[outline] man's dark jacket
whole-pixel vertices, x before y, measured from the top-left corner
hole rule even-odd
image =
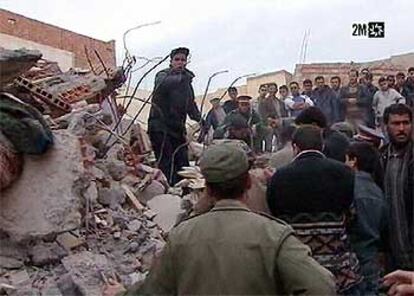
[[[312,93],[312,99],[317,107],[323,112],[327,119],[329,125],[339,121],[339,113],[336,95],[335,93],[329,86],[325,85],[324,87],[320,88],[316,88]]]
[[[226,114],[228,114],[237,109],[238,109],[238,102],[233,100],[228,100],[223,104],[223,108]]]
[[[371,107],[370,106],[370,110],[367,111],[368,113],[369,118],[367,124],[368,127],[370,127],[374,128],[375,126],[375,113],[372,107],[373,98],[375,94],[378,90],[378,88],[371,83],[368,84],[364,85],[363,84],[363,88],[364,96],[369,103]]]
[[[365,89],[363,85],[359,84],[356,86],[357,90],[355,93],[351,93],[351,86],[349,85],[342,87],[340,92],[341,114],[345,116],[344,118],[340,118],[340,121],[344,121],[345,117],[349,116],[351,112],[355,113],[356,109],[358,109],[359,116],[363,119],[366,125],[369,125],[370,119],[371,121],[372,98],[370,98],[368,93]],[[355,106],[348,103],[348,98],[355,98],[357,102]]]
[[[410,106],[410,107],[414,107],[414,78],[413,80],[409,79],[406,79],[408,80],[404,83],[403,88],[402,94],[405,98],[406,100],[406,104]]]
[[[406,182],[404,182],[404,195],[407,201],[407,208],[412,210],[413,211],[414,207],[414,151],[412,151],[410,155],[409,160],[407,164],[408,165],[407,178]],[[389,148],[391,144],[390,143],[380,148],[382,167],[385,175],[389,158],[390,158],[389,152]],[[412,212],[411,211],[411,216],[414,215],[414,212]]]
[[[327,158],[321,153],[314,151],[304,151],[296,157],[292,163],[278,170],[272,177],[267,189],[267,199],[270,211],[273,215],[277,217],[281,215],[294,215],[300,213],[308,213],[331,212],[339,214],[343,213],[348,210],[353,200],[354,192],[354,174],[350,169],[340,162]]]
[[[405,219],[407,219],[408,233],[408,239],[413,246],[414,244],[414,147],[413,149],[414,144],[412,141],[407,148],[408,158],[405,164],[407,167],[407,175],[404,180],[400,180],[401,187],[403,186],[402,190],[403,194],[402,198],[404,199],[405,203]],[[388,163],[391,157],[390,145],[393,145],[390,143],[380,148],[382,166],[384,171],[385,179],[384,178],[385,195],[391,208],[393,204],[393,197],[388,195],[387,191],[388,184],[387,183],[387,169]],[[398,259],[394,262],[392,262],[393,268],[405,269],[410,270],[414,267],[414,261],[411,255],[411,264],[403,266],[399,264],[407,264],[399,261]],[[394,216],[390,213],[390,225],[396,222],[391,220],[395,220],[399,218]],[[391,237],[388,241],[389,244],[392,245],[392,240]],[[414,254],[414,250],[411,248],[411,254]],[[394,256],[390,256],[392,260],[395,260]],[[391,231],[388,235],[392,236]],[[400,254],[402,252],[396,251]],[[403,219],[401,217],[398,219]],[[388,190],[392,190],[390,188]]]
[[[194,74],[190,71],[186,69],[182,71],[173,71],[170,67],[157,73],[155,79],[155,84],[151,109],[148,121],[148,129],[149,133],[154,132],[165,132],[169,135],[178,138],[182,138],[186,133],[185,124],[187,113],[191,119],[199,122],[202,117],[194,100],[194,92],[191,84]]]
[[[324,145],[323,151],[324,155],[331,159],[333,159],[345,163],[346,159],[346,152],[350,144],[349,139],[345,135],[338,131],[327,128],[323,131]]]

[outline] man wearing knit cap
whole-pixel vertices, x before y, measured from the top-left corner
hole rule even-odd
[[[171,185],[175,184],[179,179],[177,172],[184,166],[189,166],[185,124],[187,115],[193,120],[201,122],[201,114],[194,100],[194,93],[191,82],[195,75],[186,68],[189,49],[181,47],[173,50],[170,55],[170,67],[161,71],[156,74],[155,81],[152,104],[148,121],[148,132],[158,165],[169,181]]]
[[[129,295],[290,295],[304,294],[311,295],[333,295],[335,292],[331,274],[312,259],[308,248],[296,239],[290,226],[274,218],[254,213],[246,207],[246,192],[251,186],[248,161],[245,152],[235,145],[228,143],[212,146],[206,150],[201,159],[200,164],[201,171],[206,181],[207,195],[216,202],[214,208],[208,212],[188,219],[174,228],[170,233],[160,259],[154,264],[147,279],[138,293]]]

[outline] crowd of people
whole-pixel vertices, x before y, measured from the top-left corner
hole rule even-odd
[[[209,146],[203,153],[199,165],[206,182],[206,196],[213,201],[213,207],[208,212],[192,217],[176,226],[169,234],[167,243],[138,294],[143,295],[273,295],[277,294],[348,295],[377,295],[386,291],[389,295],[414,295],[414,145],[413,134],[414,68],[409,68],[407,80],[402,72],[397,74],[397,83],[392,76],[379,78],[379,89],[372,84],[372,74],[366,69],[350,71],[348,85],[341,86],[340,77],[331,77],[331,87],[326,85],[324,77],[316,76],[314,89],[311,80],[304,80],[302,93],[298,82],[279,87],[274,83],[260,85],[257,105],[252,104],[251,96],[238,95],[236,87],[227,89],[231,99],[222,104],[217,97],[211,101],[212,107],[204,121],[195,102],[190,80],[195,76],[185,67],[189,49],[179,48],[172,51],[170,68],[158,73],[149,123],[149,133],[159,165],[166,175],[175,177],[177,166],[189,165],[185,136],[185,122],[187,114],[201,123],[202,129],[200,140],[204,141],[210,129],[214,130],[213,137],[242,140],[258,153],[265,151],[273,152],[269,163],[275,170],[267,185],[266,201],[269,210],[268,214],[254,212],[247,207],[247,191],[251,188],[250,163],[245,152],[231,142]],[[180,164],[173,166],[175,160]]]
[[[349,71],[349,84],[342,86],[340,76],[334,76],[330,78],[330,86],[326,85],[324,76],[317,76],[314,80],[315,87],[311,79],[305,79],[302,83],[302,92],[298,82],[293,81],[286,85],[278,87],[276,83],[271,83],[260,85],[256,102],[247,107],[247,99],[252,100],[250,96],[239,96],[235,87],[227,89],[230,99],[221,106],[219,97],[211,99],[212,109],[208,112],[202,134],[200,139],[204,141],[210,129],[215,131],[215,137],[234,137],[234,124],[239,131],[242,127],[239,121],[245,121],[244,128],[250,130],[246,138],[253,147],[256,153],[269,152],[281,149],[283,145],[280,138],[281,129],[286,122],[297,117],[300,112],[309,107],[314,106],[320,109],[326,117],[328,125],[346,121],[357,131],[359,124],[370,128],[379,129],[383,128],[383,115],[386,107],[395,103],[404,103],[412,108],[414,101],[414,67],[408,69],[407,79],[404,73],[400,72],[396,75],[397,81],[392,74],[378,79],[378,87],[373,84],[373,76],[368,69],[362,69],[360,74],[355,68]]]

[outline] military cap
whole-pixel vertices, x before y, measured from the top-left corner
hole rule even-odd
[[[368,127],[364,125],[360,124],[358,126],[358,130],[359,134],[370,137],[380,139],[384,139],[384,136],[382,132]]]
[[[209,100],[211,103],[220,102],[220,98],[216,97],[213,98]]]
[[[360,124],[359,126],[358,124],[358,134],[354,136],[354,140],[359,141],[367,141],[373,143],[376,147],[380,146],[381,142],[384,138],[384,136],[382,132],[376,130]]]
[[[251,102],[249,101],[253,98],[251,96],[243,95],[237,97],[238,102]]]
[[[176,48],[172,50],[170,54],[170,58],[172,58],[177,54],[185,54],[183,55],[188,56],[190,51],[189,50],[188,48],[182,47],[178,47],[180,48]]]
[[[210,146],[203,154],[200,161],[200,166],[201,172],[207,183],[220,183],[234,179],[247,172],[249,168],[248,158],[245,152],[241,148],[234,144],[230,143],[224,143],[222,144]]]

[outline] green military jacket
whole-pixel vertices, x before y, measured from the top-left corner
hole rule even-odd
[[[154,264],[147,279],[138,291],[132,291],[127,295],[284,295],[288,294],[329,295],[335,295],[335,284],[331,274],[310,257],[310,249],[294,237],[292,228],[280,221],[270,217],[253,213],[241,202],[234,200],[222,200],[217,202],[214,208],[206,213],[189,219],[181,223],[170,232],[168,241],[159,260]]]
[[[233,118],[238,116],[242,116],[246,120],[249,127],[251,127],[255,126],[259,128],[262,128],[262,122],[260,117],[258,113],[253,109],[248,113],[242,113],[237,109],[232,111],[225,117],[223,124],[225,126],[231,126]]]
[[[247,126],[251,128],[255,127],[255,128],[258,133],[262,133],[264,131],[265,127],[258,113],[253,109],[248,113],[242,113],[237,109],[236,109],[227,114],[222,124],[216,129],[215,134],[216,138],[221,138],[225,137],[226,133],[231,126],[233,126],[234,123],[236,119],[243,118],[247,124]]]

